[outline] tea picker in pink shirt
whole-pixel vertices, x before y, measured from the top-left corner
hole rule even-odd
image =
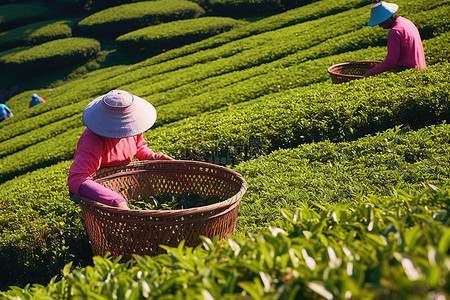
[[[87,128],[84,131],[78,141],[72,164],[69,170],[68,185],[70,192],[112,206],[128,209],[125,199],[119,194],[93,181],[93,175],[100,167],[122,165],[130,163],[134,157],[140,160],[171,160],[172,158],[160,152],[154,153],[148,146],[143,136],[143,132],[152,127],[156,119],[156,110],[148,101],[122,90],[113,90],[95,99],[87,105],[83,113],[83,121]]]
[[[394,15],[398,9],[398,5],[392,3],[380,2],[372,6],[370,19],[368,23],[369,27],[378,25],[385,29],[390,29],[387,38],[387,55],[384,60],[365,74],[365,77],[381,73],[393,69],[398,72],[413,68],[418,69],[424,69],[426,65],[424,52],[421,38],[417,28],[412,22],[407,19],[400,16]]]

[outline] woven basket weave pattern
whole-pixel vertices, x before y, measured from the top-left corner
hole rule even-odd
[[[178,194],[191,192],[204,196],[217,196],[225,200],[211,205],[187,209],[154,211],[146,210],[123,210],[102,204],[83,197],[79,197],[83,217],[92,247],[94,255],[103,255],[108,251],[115,257],[122,255],[123,260],[127,260],[133,253],[144,255],[154,255],[165,252],[159,244],[175,247],[184,239],[187,246],[197,246],[200,242],[200,235],[206,236],[210,238],[216,236],[220,239],[234,232],[239,203],[247,188],[247,184],[241,175],[227,168],[206,163],[187,161],[147,161],[132,163],[126,166],[109,168],[100,170],[94,177],[96,181],[109,188],[120,193],[127,199],[135,199],[139,195],[143,196],[160,195],[169,193]]]
[[[378,61],[358,61],[354,62],[349,62],[337,64],[332,66],[327,69],[331,77],[332,82],[336,84],[346,82],[352,80],[364,78],[363,75],[369,70],[375,66],[380,62]]]

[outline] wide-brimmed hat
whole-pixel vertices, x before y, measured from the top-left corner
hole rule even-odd
[[[398,5],[393,3],[381,2],[380,2],[376,4],[371,8],[371,13],[369,23],[368,21],[368,26],[375,26],[389,19],[398,9]]]
[[[153,105],[147,101],[141,98],[123,90],[112,90],[106,94],[95,99],[87,105],[83,113],[83,121],[86,127],[96,134],[110,138],[119,138],[130,137],[143,132],[150,128],[156,122],[156,111]]]

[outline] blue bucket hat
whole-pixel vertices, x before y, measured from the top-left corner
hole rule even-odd
[[[398,5],[393,3],[381,2],[380,2],[376,4],[371,8],[371,14],[370,19],[368,23],[368,26],[375,26],[389,19],[398,9]]]

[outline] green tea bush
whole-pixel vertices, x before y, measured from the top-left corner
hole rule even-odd
[[[62,162],[51,167],[42,169],[37,173],[32,173],[22,176],[20,181],[12,181],[1,185],[10,192],[0,195],[0,209],[3,213],[0,217],[0,249],[0,261],[5,262],[0,265],[0,282],[1,289],[5,289],[7,285],[22,283],[24,279],[29,282],[41,282],[59,273],[62,264],[72,260],[84,265],[90,261],[92,254],[79,208],[68,200],[67,177],[70,162]]]
[[[244,60],[235,55],[231,64],[229,60],[224,60],[222,64],[210,63],[211,69],[205,64],[197,65],[187,69],[183,68],[175,73],[163,73],[159,76],[151,76],[142,81],[137,80],[128,69],[123,75],[117,78],[123,81],[132,81],[133,85],[124,85],[123,88],[144,95],[157,91],[160,87],[164,89],[172,88],[166,93],[153,94],[149,99],[158,105],[158,124],[163,124],[236,102],[241,102],[250,100],[268,93],[278,91],[329,79],[329,75],[324,72],[328,66],[339,61],[357,60],[363,57],[381,59],[383,54],[375,48],[370,51],[324,58],[320,60],[307,62],[317,56],[358,47],[363,43],[370,44],[374,36],[370,28],[366,27],[359,32],[346,34],[345,38],[339,37],[327,40],[323,43],[266,65],[262,65],[244,72],[224,74],[226,76],[213,76],[220,72],[226,72],[228,68],[235,68],[242,64],[247,65],[247,60],[250,64],[256,53],[252,52],[243,56]],[[57,88],[50,94],[45,91],[52,99],[51,104],[47,104],[16,118],[22,117],[23,121],[14,123],[1,129],[2,136],[6,139],[34,128],[45,125],[48,120],[59,120],[65,116],[72,116],[77,109],[80,113],[88,101],[102,92],[108,84],[112,84],[111,76],[115,73],[105,72],[110,78],[102,77],[85,79],[91,84],[91,88],[80,90],[76,88],[81,81],[74,82],[74,87],[64,87],[64,92]],[[438,52],[428,51],[427,47],[431,45],[440,49],[444,49],[445,39],[424,41],[425,51],[431,55],[439,55]],[[161,106],[167,99],[171,100],[197,94],[201,95]],[[35,114],[39,114],[46,111],[54,111],[40,116],[40,120],[31,117]],[[36,139],[29,140],[22,139],[25,144],[31,145]],[[9,149],[18,149],[18,145],[5,145]],[[77,103],[74,107],[67,104],[67,99]],[[379,57],[369,55],[380,52]],[[156,70],[161,71],[161,66],[157,66]],[[205,99],[214,99],[214,101],[209,100],[205,104]],[[211,89],[215,92],[204,93]],[[190,62],[184,58],[183,63]],[[142,72],[134,72],[141,76]],[[181,89],[173,89],[181,85]],[[56,109],[60,105],[64,105],[60,109]],[[324,40],[329,35],[323,35]],[[290,31],[286,28],[287,36]],[[178,153],[185,151],[178,149]],[[166,63],[170,68],[172,64]],[[304,43],[309,44],[304,38]],[[184,75],[189,72],[189,77]],[[170,82],[163,79],[168,78]]]
[[[85,298],[112,299],[116,298],[139,299],[166,297],[184,299],[242,299],[406,299],[447,298],[449,294],[450,230],[448,226],[450,197],[446,189],[438,190],[429,187],[422,191],[409,194],[401,190],[397,191],[395,196],[362,198],[360,204],[351,207],[340,205],[316,211],[307,207],[293,212],[283,210],[284,220],[246,238],[230,237],[224,241],[220,241],[203,238],[201,247],[183,249],[183,242],[176,248],[164,247],[168,253],[153,258],[136,256],[127,263],[119,263],[118,259],[94,257],[94,265],[71,271],[72,263],[67,264],[62,271],[62,279],[55,278],[46,285],[28,285],[23,288],[13,287],[0,295],[5,299],[50,298],[56,299]]]
[[[429,40],[430,42],[424,40],[424,48],[426,59],[427,65],[430,65],[440,63],[450,63],[450,47],[443,46],[450,43],[450,31]]]
[[[256,35],[263,32],[274,30],[300,23],[339,13],[352,8],[357,8],[371,3],[371,0],[345,0],[337,2],[330,0],[322,0],[313,3],[304,8],[300,8],[294,9],[250,23],[248,25],[239,27],[229,32],[222,33],[221,35],[215,36],[209,39],[198,42],[192,45],[185,46],[181,48],[166,52],[160,55],[153,57],[142,63],[146,65],[158,63],[181,56],[185,56],[203,50],[217,47],[233,41],[242,39],[252,35]]]
[[[212,113],[205,113],[156,128],[144,134],[151,143],[176,157],[189,157],[202,160],[208,159],[215,144],[220,143],[222,148],[214,150],[229,153],[234,159],[242,155],[233,145],[248,145],[251,140],[258,140],[261,144],[260,153],[267,153],[280,147],[285,148],[305,143],[327,139],[335,141],[353,140],[369,133],[373,133],[401,124],[406,124],[416,127],[427,125],[433,120],[437,123],[450,119],[449,106],[448,65],[437,65],[429,67],[422,72],[410,72],[395,74],[390,74],[346,84],[316,87],[316,90],[307,88],[305,92],[300,88],[280,93],[275,93],[236,105],[230,104]],[[245,93],[252,93],[248,84]],[[207,105],[206,101],[200,105]]]
[[[58,15],[58,12],[54,9],[48,6],[36,4],[24,3],[19,3],[17,4],[8,4],[0,6],[0,31],[8,30],[16,27],[33,23],[38,21],[45,20],[51,18],[50,16]]]
[[[205,13],[204,9],[197,4],[186,0],[159,0],[157,1],[144,1],[136,3],[125,4],[105,9],[96,13],[92,14],[78,22],[78,29],[82,34],[92,36],[118,36],[137,29],[151,25],[178,20],[183,19],[195,18]]]
[[[173,104],[159,107],[158,112],[161,125],[145,133],[151,148],[163,150],[178,158],[189,157],[200,160],[208,160],[212,153],[211,147],[216,143],[221,143],[221,151],[231,153],[233,160],[245,158],[233,145],[248,144],[250,140],[257,138],[262,144],[261,153],[267,153],[280,147],[285,148],[308,142],[328,139],[337,140],[353,140],[365,134],[387,129],[399,124],[407,124],[413,126],[427,125],[449,119],[447,72],[448,65],[430,67],[420,72],[409,71],[401,74],[391,74],[391,78],[372,78],[347,85],[331,86],[319,92],[307,89],[304,93],[296,89],[280,94],[276,93],[288,89],[292,78],[290,70],[284,68],[280,74],[271,73],[270,81],[263,80],[264,77],[256,77],[241,82],[218,97],[196,97],[194,101],[178,101]],[[73,154],[73,147],[63,146],[70,142],[74,144],[84,128],[80,127],[63,133],[53,138],[34,145],[0,159],[0,182],[62,159],[69,159]],[[313,61],[304,64],[311,66],[296,75],[304,81],[300,86],[329,79],[325,66],[331,64],[333,57],[328,57],[322,66]],[[242,105],[235,106],[228,95],[232,95]],[[269,88],[272,88],[270,96],[262,97]],[[317,76],[307,77],[323,71],[322,77]],[[271,122],[260,124],[260,120],[272,120]],[[215,109],[220,110],[209,114],[203,113]],[[70,107],[66,107],[67,112],[72,113]],[[388,89],[391,95],[384,95]],[[253,120],[250,124],[248,118]]]
[[[228,31],[242,25],[248,22],[236,20],[232,18],[218,17],[202,17],[199,18],[175,21],[147,27],[133,31],[118,37],[116,40],[123,48],[133,51],[144,51],[165,50],[174,48],[198,41],[217,34]]]
[[[298,113],[285,104],[286,113],[282,115],[280,109],[275,110],[270,106],[265,106],[267,115],[273,115],[273,118],[255,118],[250,109],[240,111],[247,119],[252,118],[254,124],[242,129],[232,129],[226,137],[223,128],[216,140],[223,141],[223,147],[248,150],[260,158],[237,165],[234,169],[244,175],[249,184],[249,189],[241,204],[237,224],[238,235],[257,231],[267,226],[268,221],[280,219],[279,208],[293,209],[303,205],[320,207],[336,203],[355,203],[361,197],[373,194],[390,195],[394,185],[409,191],[420,189],[423,183],[441,186],[449,183],[450,165],[448,153],[450,146],[449,125],[433,126],[414,132],[406,130],[391,130],[372,137],[361,138],[356,141],[336,144],[329,141],[305,144],[295,149],[277,151],[264,157],[260,151],[266,146],[255,141],[253,149],[244,149],[252,144],[238,144],[240,131],[250,131],[254,138],[264,137],[258,131],[276,136],[283,132],[280,138],[287,142],[292,129],[285,129],[279,121]],[[3,182],[0,192],[1,219],[3,248],[0,253],[6,253],[0,264],[6,270],[0,273],[12,278],[39,278],[39,274],[33,274],[43,264],[51,271],[57,270],[58,266],[70,252],[70,246],[77,243],[65,234],[66,230],[77,237],[83,236],[84,228],[73,229],[71,224],[82,222],[79,214],[61,216],[61,206],[73,209],[73,204],[69,201],[66,184],[68,168],[71,162],[70,157],[65,157],[67,161]],[[75,130],[71,136],[67,135],[63,137],[64,144],[54,143],[49,140],[31,147],[25,154],[38,161],[43,153],[38,149],[56,149],[55,153],[73,153],[80,132]],[[219,159],[226,158],[225,163],[229,162],[225,152],[212,152],[220,150],[211,138],[210,149],[200,148],[205,153],[215,153]],[[11,160],[1,160],[1,166],[19,166],[24,156],[10,155]],[[230,115],[230,123],[216,117],[211,119],[226,129],[235,119]],[[193,148],[197,147],[195,139],[202,136],[198,134],[184,140]],[[26,223],[20,221],[24,211],[33,210]],[[193,121],[191,125],[206,130],[204,123]],[[19,260],[23,267],[9,257],[26,257]],[[69,218],[61,223],[51,223],[54,219]],[[37,209],[41,202],[45,202],[45,211]],[[17,273],[9,268],[31,273],[27,275]],[[53,157],[45,157],[41,162],[52,161]],[[61,235],[46,236],[53,230]],[[354,90],[355,86],[348,84],[347,91]],[[367,84],[358,89],[367,91]],[[58,249],[55,253],[47,251],[51,248]],[[336,88],[330,95],[337,97]],[[330,110],[341,111],[336,105]],[[356,109],[362,117],[365,111]],[[16,248],[19,239],[23,246]],[[297,106],[311,105],[304,102]],[[253,111],[263,110],[254,106]],[[271,129],[264,132],[262,126]],[[395,97],[387,103],[396,102]],[[308,124],[306,119],[299,124]],[[236,106],[232,111],[241,110]],[[426,80],[433,86],[435,82]],[[225,139],[231,140],[227,146]],[[223,163],[212,159],[213,163]],[[323,103],[330,102],[328,97]],[[185,146],[182,140],[179,145]],[[34,267],[27,269],[28,264]],[[414,77],[411,82],[417,82]],[[47,255],[41,254],[44,250]]]
[[[53,3],[62,9],[71,11],[88,12],[95,12],[106,8],[120,5],[129,3],[138,2],[142,0],[49,0]],[[192,1],[195,2],[197,1]]]
[[[32,91],[23,92],[9,101],[16,114],[13,119],[0,123],[0,227],[0,262],[3,285],[38,282],[45,285],[70,260],[86,263],[90,252],[78,207],[70,202],[66,188],[67,171],[79,136],[84,128],[81,124],[81,112],[89,101],[113,88],[124,88],[158,104],[158,125],[145,134],[152,149],[164,151],[177,158],[200,159],[222,164],[234,164],[260,156],[258,160],[232,166],[244,174],[251,187],[241,203],[237,235],[261,231],[271,221],[280,221],[279,208],[302,209],[301,214],[313,216],[305,221],[305,238],[314,234],[315,240],[301,240],[309,256],[317,249],[316,272],[308,268],[296,271],[311,277],[300,283],[296,272],[270,272],[258,268],[266,259],[247,264],[254,277],[246,273],[236,292],[255,298],[270,292],[272,282],[285,282],[305,288],[298,297],[320,295],[324,297],[344,295],[348,297],[348,281],[353,288],[350,294],[362,298],[388,294],[395,298],[408,298],[409,294],[398,294],[402,290],[413,290],[423,298],[429,285],[437,288],[428,293],[441,296],[441,284],[448,285],[445,281],[436,283],[436,278],[448,276],[445,270],[417,256],[410,257],[412,263],[420,265],[417,277],[410,267],[410,261],[388,252],[386,262],[378,259],[387,249],[364,251],[374,241],[385,247],[383,238],[372,235],[378,219],[369,222],[373,208],[383,208],[386,203],[370,202],[369,194],[388,195],[395,184],[413,193],[425,182],[441,187],[448,182],[448,126],[432,127],[409,134],[393,131],[373,138],[359,139],[363,136],[402,124],[415,128],[448,120],[448,33],[441,33],[446,24],[441,10],[449,1],[399,0],[403,12],[421,28],[433,28],[437,36],[424,42],[428,62],[441,62],[422,71],[411,70],[398,74],[386,74],[337,86],[332,85],[325,68],[337,62],[364,59],[382,59],[385,55],[384,39],[388,32],[366,26],[371,1],[335,1],[321,0],[308,6],[265,19],[163,54],[137,64],[97,70],[67,84],[37,91],[48,102],[33,109],[25,109]],[[330,221],[342,217],[341,227],[349,228],[347,212],[328,210],[337,204],[360,209],[365,219],[358,217],[352,232],[344,231],[349,245],[355,244],[365,257],[351,278],[341,268],[327,269],[329,248],[320,247],[330,241],[322,236]],[[185,293],[214,293],[207,287],[225,282],[227,293],[233,293],[238,274],[233,271],[211,281],[187,278],[196,288]],[[430,237],[419,241],[436,241],[436,236],[426,236],[432,229],[416,226],[402,236]],[[82,286],[86,277],[81,275],[72,281],[84,299],[93,294]],[[158,290],[177,293],[186,291],[166,280],[164,286]],[[444,253],[449,234],[446,226],[437,228],[443,237],[439,247]],[[387,275],[378,281],[364,280],[384,273],[399,274],[394,283]],[[262,252],[249,252],[248,256],[261,258],[263,252],[277,253],[278,249],[265,249],[258,246]],[[40,287],[13,289],[14,293],[39,293]],[[425,210],[421,205],[434,206],[425,201],[413,209],[409,216]],[[119,280],[106,281],[106,285],[125,282],[133,287],[134,281]],[[275,268],[288,258],[273,258]],[[127,265],[114,265],[115,270],[125,270]],[[425,249],[435,249],[435,244],[421,245]],[[333,237],[340,236],[340,227],[333,227],[336,231]],[[402,242],[401,238],[389,245],[393,247]],[[437,211],[435,219],[448,213]],[[64,279],[55,285],[64,288]],[[375,205],[364,208],[363,201]],[[371,227],[367,236],[360,232]],[[271,239],[261,243],[270,247]],[[276,291],[290,288],[275,286]],[[399,212],[397,205],[388,208]],[[393,220],[404,220],[397,214]],[[168,272],[176,271],[171,264]],[[286,294],[297,295],[291,289]]]
[[[97,53],[100,49],[100,44],[96,39],[72,37],[72,38],[58,39],[41,44],[22,51],[15,52],[1,56],[0,59],[0,64],[5,68],[14,72],[22,71],[23,72],[39,72],[39,69],[56,69],[73,65],[86,61],[89,58]]]
[[[0,51],[11,48],[28,45],[34,45],[57,39],[68,38],[72,36],[72,32],[73,20],[51,20],[49,21],[43,21],[19,27],[0,34]]]
[[[50,139],[64,132],[73,128],[78,128],[83,126],[81,114],[75,114],[74,116],[62,119],[62,120],[53,122],[41,127],[36,128],[36,126],[29,126],[31,127],[27,133],[17,136],[13,137],[9,139],[8,143],[0,143],[0,158],[9,155],[45,140]]]
[[[281,0],[208,0],[208,7],[214,14],[219,15],[243,15],[251,13],[271,12],[272,14],[281,12],[283,8]]]
[[[332,143],[328,141],[304,144],[296,148],[278,150],[254,160],[250,160],[235,166],[234,170],[242,174],[247,180],[249,186],[245,199],[241,204],[237,227],[246,232],[253,232],[264,226],[266,222],[280,219],[280,208],[292,210],[305,206],[316,208],[327,207],[335,203],[347,203],[351,205],[357,205],[361,198],[372,195],[392,196],[395,187],[407,191],[420,190],[425,183],[440,187],[449,185],[450,179],[448,175],[450,158],[446,154],[450,149],[449,124],[425,127],[414,132],[406,127],[397,127],[372,136],[367,136],[351,142]]]
[[[450,29],[450,5],[448,4],[437,8],[433,14],[429,16],[425,13],[414,14],[412,18],[414,22],[418,24],[417,26],[420,32],[422,39],[428,39],[440,34],[448,32]]]

